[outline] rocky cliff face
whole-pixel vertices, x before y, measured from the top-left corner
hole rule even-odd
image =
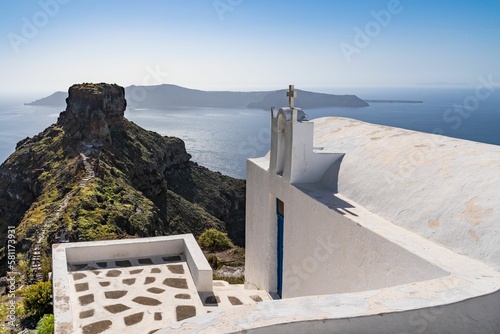
[[[117,85],[101,84],[82,84],[72,86],[69,90],[66,110],[61,113],[57,122],[40,134],[22,141],[17,146],[16,151],[0,167],[0,245],[5,245],[7,226],[16,226],[19,251],[31,253],[36,244],[47,252],[51,243],[65,241],[78,241],[130,237],[141,237],[181,233],[193,233],[198,236],[205,229],[214,227],[227,232],[236,244],[244,245],[244,226],[245,186],[244,181],[231,178],[209,170],[190,161],[191,156],[186,152],[183,141],[173,137],[164,137],[141,128],[124,118],[126,103],[123,88]],[[5,250],[1,250],[0,257],[5,257]]]
[[[82,85],[73,85],[69,90],[69,95],[66,100],[67,104],[67,108],[60,116],[57,123],[64,128],[68,135],[71,135],[74,139],[101,140],[105,142],[109,142],[111,129],[123,127],[124,120],[124,112],[126,108],[126,104],[124,88],[117,85],[96,84],[86,84]]]

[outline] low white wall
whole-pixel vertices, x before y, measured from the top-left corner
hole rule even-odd
[[[223,312],[217,312],[185,320],[181,323],[176,323],[158,332],[158,334],[177,333],[234,333],[269,334],[307,333],[326,334],[384,334],[388,333],[407,334],[435,333],[446,334],[468,333],[481,334],[500,333],[500,318],[497,313],[500,308],[500,291],[490,294],[439,306],[428,307],[397,311],[389,311],[382,314],[373,314],[363,315],[364,307],[355,303],[352,299],[334,295],[326,296],[316,299],[307,297],[262,303],[256,307],[244,307]]]
[[[67,261],[70,263],[75,263],[91,261],[112,260],[118,260],[132,258],[179,254],[184,252],[184,241],[183,237],[175,236],[176,237],[160,238],[145,238],[137,239],[115,240],[92,242],[84,242],[68,244],[62,244],[67,245],[66,250]]]
[[[55,244],[52,249],[52,272],[53,294],[53,308],[55,319],[54,323],[55,329],[55,333],[60,334],[69,334],[74,333],[73,328],[73,318],[72,307],[70,301],[70,285],[68,271],[68,264],[66,251],[61,244]]]
[[[212,269],[209,264],[204,255],[197,242],[192,234],[188,234],[183,236],[183,248],[187,263],[189,267],[194,281],[197,288],[198,292],[208,292],[212,291],[213,286],[212,282],[213,278],[213,274]]]
[[[320,334],[357,334],[361,333],[374,334],[384,334],[391,333],[406,334],[429,333],[452,334],[462,333],[487,334],[500,333],[500,318],[496,315],[494,310],[500,310],[500,292],[483,296],[444,306],[426,308],[401,312],[386,313],[382,315],[375,315],[350,318],[324,319],[315,319],[295,322],[291,319],[280,324],[234,332],[232,333],[267,334],[311,333]]]

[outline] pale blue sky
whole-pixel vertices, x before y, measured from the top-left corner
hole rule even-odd
[[[500,81],[500,1],[448,0],[321,1],[221,0],[153,0],[145,1],[119,0],[0,0],[0,93],[66,91],[72,83],[89,82],[115,82],[121,85],[172,83],[192,88],[220,90],[280,89],[292,83],[301,88],[364,86],[411,86],[423,83],[477,84],[477,77],[492,75],[495,81]]]

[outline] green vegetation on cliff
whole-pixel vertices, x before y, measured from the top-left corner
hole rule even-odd
[[[50,255],[50,245],[58,242],[153,236],[184,233],[193,233],[197,238],[205,229],[213,228],[227,233],[235,244],[242,246],[244,242],[244,226],[245,184],[243,180],[237,180],[209,170],[192,162],[181,139],[163,136],[143,129],[122,117],[126,104],[123,88],[116,85],[99,84],[95,85],[83,84],[70,87],[66,111],[62,112],[57,123],[38,135],[21,141],[12,155],[0,167],[0,248],[5,247],[8,226],[16,226],[17,251],[31,257],[38,252],[42,252],[42,259]],[[1,252],[4,275],[5,271],[5,248]]]

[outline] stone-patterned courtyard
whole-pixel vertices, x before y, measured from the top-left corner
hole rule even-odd
[[[136,258],[132,259],[93,262],[68,265],[71,286],[70,301],[75,327],[82,333],[88,334],[107,333],[153,333],[169,324],[218,309],[259,302],[271,299],[265,291],[245,290],[242,285],[230,285],[222,281],[213,281],[214,289],[213,293],[198,294],[188,266],[183,255],[176,256]]]

